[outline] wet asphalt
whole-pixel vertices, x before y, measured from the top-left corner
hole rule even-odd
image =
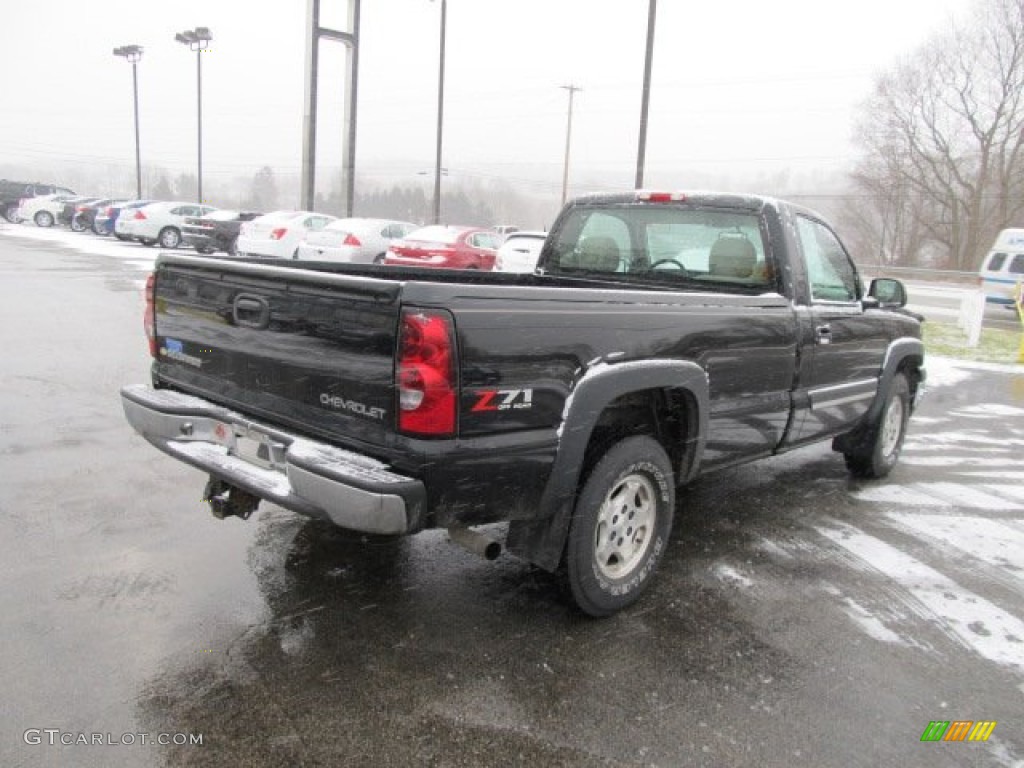
[[[985,370],[940,377],[921,407],[903,463],[882,484],[853,481],[827,443],[707,477],[681,492],[672,541],[654,586],[638,605],[608,620],[590,620],[572,608],[560,579],[507,556],[489,564],[452,545],[439,531],[398,540],[361,537],[265,504],[249,521],[214,519],[199,501],[205,478],[146,445],[124,422],[117,392],[122,383],[146,381],[148,367],[141,323],[143,270],[128,262],[0,235],[0,575],[4,648],[0,663],[0,766],[907,766],[1024,766],[1024,638],[1005,631],[996,652],[971,643],[943,612],[926,610],[913,588],[830,539],[855,531],[935,570],[1017,622],[1024,620],[1024,585],[1016,554],[983,563],[932,538],[910,536],[898,516],[916,511],[893,488],[945,494],[929,512],[999,523],[1012,545],[1023,532],[1024,370]],[[987,743],[921,743],[920,737],[931,720],[998,720]],[[1006,503],[993,509],[972,501],[972,487]],[[151,745],[160,734],[171,741],[201,736],[202,744]],[[999,406],[982,415],[957,416],[979,403]],[[991,467],[996,477],[962,470]]]

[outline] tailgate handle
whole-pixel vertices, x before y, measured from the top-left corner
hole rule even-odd
[[[269,326],[271,313],[269,304],[265,299],[259,296],[248,294],[239,294],[234,300],[232,310],[233,318],[236,325],[259,329],[263,329]]]

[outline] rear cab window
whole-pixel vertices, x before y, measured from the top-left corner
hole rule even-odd
[[[554,236],[546,266],[547,272],[594,277],[606,276],[646,283],[660,283],[668,287],[750,293],[761,293],[776,290],[775,273],[758,212],[723,208],[625,204],[605,206],[582,206],[567,213]]]

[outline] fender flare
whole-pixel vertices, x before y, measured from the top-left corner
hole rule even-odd
[[[919,362],[917,369],[919,378],[917,384],[918,392],[925,381],[926,373],[923,365],[925,350],[923,342],[919,339],[911,337],[904,337],[893,340],[887,349],[883,362],[875,397],[859,423],[848,432],[835,437],[832,444],[833,450],[845,453],[862,451],[870,444],[874,431],[891,392],[895,377],[907,359],[915,359]]]
[[[905,361],[909,358],[915,358],[920,361],[918,368],[920,377],[919,384],[925,381],[925,371],[923,367],[925,348],[922,340],[910,337],[895,339],[888,347],[882,366],[878,389],[875,398],[864,417],[864,423],[872,423],[879,418],[890,393],[893,380]]]
[[[537,519],[511,522],[506,545],[510,550],[542,568],[553,571],[559,563],[568,531],[587,446],[602,413],[615,399],[633,392],[656,389],[684,390],[693,401],[696,409],[696,431],[686,439],[691,445],[685,465],[677,468],[677,484],[690,480],[696,475],[706,438],[709,407],[709,387],[707,372],[694,362],[674,360],[647,360],[621,363],[599,363],[590,368],[579,381],[567,400],[564,408],[557,453],[546,487],[540,502]]]

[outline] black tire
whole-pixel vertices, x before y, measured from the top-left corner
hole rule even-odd
[[[232,256],[238,256],[237,246],[238,238],[237,238],[232,239],[227,248],[227,253]]]
[[[70,227],[71,231],[78,233],[85,231],[86,227],[79,216],[74,216],[71,220],[69,227]]]
[[[199,253],[203,255],[208,255],[214,253],[216,249],[206,246],[201,247],[197,247],[196,250]]]
[[[178,247],[181,243],[181,234],[179,230],[174,227],[165,227],[159,232],[158,241],[161,247],[173,249]]]
[[[37,226],[43,228],[48,228],[53,226],[54,222],[54,215],[47,211],[38,211],[33,218],[34,221]]]
[[[877,421],[869,426],[861,439],[856,441],[858,448],[844,453],[846,466],[854,476],[864,478],[881,478],[888,475],[897,462],[905,439],[910,413],[910,391],[906,376],[902,373],[897,373],[891,383],[885,404]]]
[[[114,233],[115,238],[123,242],[129,242],[133,239],[130,236],[118,233]]]
[[[668,543],[672,525],[675,501],[672,465],[662,446],[651,437],[636,436],[625,439],[611,447],[597,463],[587,478],[577,499],[571,523],[564,565],[573,599],[583,612],[594,617],[608,616],[635,602],[651,581]]]
[[[3,214],[4,217],[9,223],[16,224],[22,220],[17,216],[18,207],[14,205],[8,205],[4,207]]]

